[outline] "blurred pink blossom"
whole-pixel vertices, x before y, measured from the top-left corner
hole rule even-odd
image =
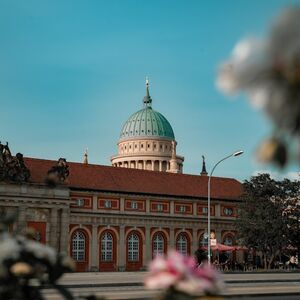
[[[223,282],[220,277],[220,274],[215,270],[207,265],[200,268],[197,265],[196,260],[192,257],[184,256],[174,250],[168,253],[167,257],[158,256],[150,263],[148,276],[145,279],[145,286],[149,289],[166,289],[173,288],[178,291],[184,292],[188,294],[217,294],[223,286]]]

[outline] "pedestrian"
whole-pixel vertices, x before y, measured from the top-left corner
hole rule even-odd
[[[295,270],[296,268],[296,258],[293,254],[290,258],[289,264],[291,269],[291,270]]]

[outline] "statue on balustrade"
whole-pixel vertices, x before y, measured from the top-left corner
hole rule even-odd
[[[17,153],[15,157],[13,156],[12,155],[10,150],[8,144],[4,145],[0,142],[0,181],[11,181],[20,183],[23,182],[27,182],[30,177],[30,172],[28,168],[26,166],[24,162],[23,156],[21,153]]]
[[[55,166],[54,166],[47,172],[46,181],[47,184],[54,186],[58,184],[64,183],[64,182],[69,175],[69,167],[67,163],[65,158],[60,158]]]

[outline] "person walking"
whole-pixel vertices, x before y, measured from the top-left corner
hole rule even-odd
[[[295,270],[296,268],[296,258],[293,254],[290,258],[289,264],[291,269],[291,270]]]

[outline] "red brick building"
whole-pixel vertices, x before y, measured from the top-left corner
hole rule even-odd
[[[207,229],[207,193],[208,177],[204,167],[201,176],[182,174],[184,157],[176,154],[176,141],[172,127],[165,117],[152,109],[152,100],[149,94],[149,85],[146,81],[146,95],[143,100],[144,107],[129,118],[123,125],[118,144],[118,154],[111,158],[112,167],[88,164],[87,153],[83,163],[69,163],[69,175],[63,183],[53,186],[45,183],[46,175],[56,162],[43,159],[26,158],[25,163],[31,174],[29,180],[19,183],[0,180],[0,206],[7,211],[18,213],[18,219],[14,229],[20,231],[27,227],[35,227],[37,234],[37,239],[71,255],[76,262],[78,271],[96,270],[105,271],[128,270],[141,270],[157,254],[165,253],[172,247],[185,254],[193,254],[203,240],[203,235]],[[227,244],[235,244],[235,220],[237,213],[237,204],[242,191],[242,185],[235,179],[213,177],[211,183],[211,204],[212,228],[218,241]],[[2,144],[0,154],[10,155],[10,151]]]
[[[78,163],[68,163],[70,174],[64,184],[51,187],[44,183],[47,172],[56,162],[49,160],[26,158],[25,162],[31,173],[30,182],[21,184],[0,182],[0,203],[6,210],[18,212],[18,220],[14,229],[22,229],[28,226],[36,228],[39,240],[69,254],[75,259],[78,271],[97,270],[103,271],[126,270],[139,270],[144,268],[152,257],[171,248],[175,248],[183,253],[192,254],[202,242],[207,226],[207,190],[208,176],[202,176],[130,169]],[[213,177],[211,183],[212,207],[211,205],[212,227],[219,243],[234,244],[236,232],[234,223],[237,211],[237,204],[242,191],[241,184],[234,179]]]

